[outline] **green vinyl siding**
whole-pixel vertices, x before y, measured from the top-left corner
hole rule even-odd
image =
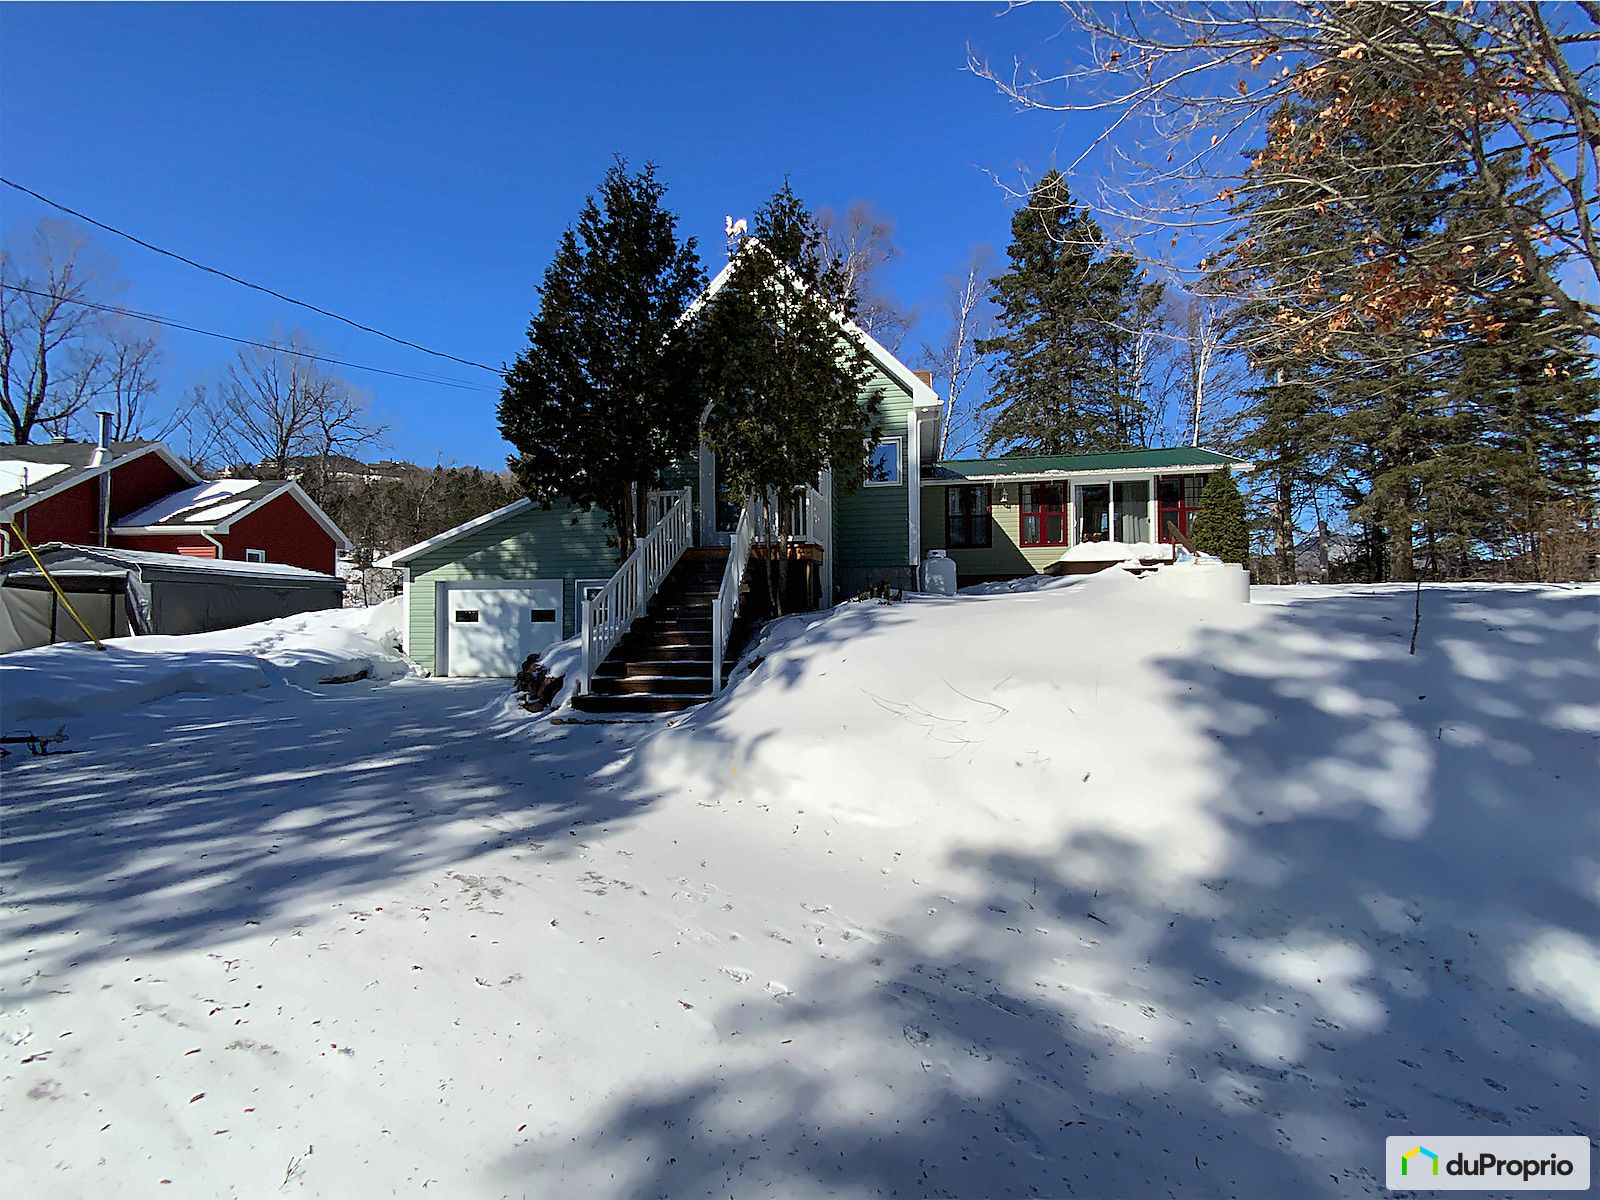
[[[901,443],[901,483],[896,486],[862,486],[848,492],[838,491],[835,497],[835,564],[837,568],[905,567],[909,562],[909,488],[917,486],[910,467],[911,448],[907,443],[907,415],[912,407],[911,395],[898,383],[875,367],[869,390],[879,394],[880,439],[898,438]]]
[[[1011,485],[1011,505],[1002,505],[997,490],[991,489],[991,546],[947,548],[945,540],[945,486],[923,485],[921,492],[921,541],[923,550],[944,549],[956,564],[958,576],[1024,576],[1038,573],[1061,556],[1065,546],[1021,547],[1021,526],[1020,507],[1015,503],[1016,487]]]
[[[546,511],[536,505],[474,530],[409,562],[411,572],[407,651],[412,660],[430,673],[436,669],[436,599],[440,582],[563,578],[563,636],[575,634],[580,608],[572,586],[577,579],[607,579],[618,569],[618,548],[608,543],[605,514],[597,509],[587,513],[559,507]]]

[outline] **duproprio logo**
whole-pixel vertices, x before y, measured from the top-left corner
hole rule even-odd
[[[1420,1165],[1423,1156],[1431,1163],[1431,1173],[1436,1177],[1439,1173],[1439,1156],[1425,1146],[1419,1145],[1401,1155],[1400,1165],[1402,1177],[1410,1174],[1411,1160],[1417,1159]]]
[[[1587,1190],[1589,1186],[1591,1147],[1588,1137],[1567,1135],[1545,1136],[1508,1135],[1444,1136],[1432,1133],[1389,1136],[1385,1143],[1385,1182],[1389,1189],[1409,1191],[1461,1190]]]

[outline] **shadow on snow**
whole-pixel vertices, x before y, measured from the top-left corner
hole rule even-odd
[[[1408,657],[1410,593],[1356,595],[1270,609],[1243,630],[1202,629],[1193,651],[1157,660],[1172,723],[1199,735],[1214,771],[1194,801],[1204,822],[1203,851],[1091,825],[1035,852],[953,854],[937,905],[904,914],[865,951],[819,965],[786,1002],[759,998],[716,1014],[723,1058],[716,1068],[619,1101],[596,1127],[568,1129],[504,1160],[496,1181],[511,1188],[555,1177],[630,1197],[826,1193],[939,1196],[1222,1194],[1269,1197],[1380,1192],[1382,1137],[1399,1132],[1596,1134],[1593,1067],[1600,1049],[1597,841],[1593,807],[1600,686],[1594,597],[1531,592],[1508,606],[1467,589],[1430,589],[1420,657]]]

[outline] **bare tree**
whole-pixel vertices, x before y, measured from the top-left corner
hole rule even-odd
[[[100,405],[112,414],[111,436],[116,441],[165,440],[188,417],[188,407],[181,407],[158,419],[155,403],[159,390],[158,369],[160,358],[159,347],[153,337],[133,326],[114,326],[107,330],[101,361],[101,380],[95,389]]]
[[[1226,337],[1221,302],[1215,297],[1201,292],[1189,296],[1184,307],[1182,336],[1179,349],[1186,404],[1186,439],[1189,445],[1198,447],[1210,412],[1231,380],[1225,348]]]
[[[100,384],[104,350],[100,342],[102,323],[89,298],[109,288],[109,268],[93,261],[86,238],[69,225],[46,220],[34,227],[21,254],[0,249],[0,405],[12,442],[25,445],[38,432],[63,432],[72,418],[90,402]]]
[[[944,390],[944,408],[938,455],[941,459],[975,448],[978,432],[972,421],[972,407],[966,397],[967,388],[981,361],[975,343],[991,335],[993,322],[989,306],[990,279],[994,258],[992,247],[981,245],[974,247],[961,274],[945,277],[949,325],[944,340],[937,346],[924,342],[920,355],[925,366],[933,371],[935,383]],[[958,441],[953,438],[958,422],[964,431]]]
[[[1095,154],[1103,160],[1097,210],[1167,251],[1189,236],[1188,263],[1214,255],[1237,228],[1236,203],[1252,187],[1297,183],[1316,191],[1315,205],[1368,210],[1404,203],[1417,178],[1462,171],[1461,207],[1490,214],[1501,236],[1484,239],[1481,226],[1441,230],[1426,263],[1404,248],[1368,242],[1360,288],[1345,292],[1322,320],[1325,336],[1376,312],[1398,321],[1418,311],[1437,326],[1463,320],[1457,300],[1515,280],[1530,279],[1574,329],[1600,333],[1600,113],[1599,2],[1547,6],[1532,0],[1318,3],[1307,0],[1157,0],[1128,6],[1067,1],[1067,18],[1085,34],[1086,55],[1055,72],[999,71],[969,50],[969,66],[1021,106],[1089,118],[1101,127],[1074,167]],[[1395,154],[1343,159],[1344,134],[1353,125],[1395,135]],[[1405,141],[1411,113],[1423,114],[1435,136],[1426,147]],[[1270,183],[1252,182],[1249,168],[1271,166]]]
[[[337,454],[355,455],[380,443],[382,428],[369,422],[363,401],[342,378],[328,372],[308,356],[311,351],[305,335],[295,332],[282,339],[267,338],[277,349],[242,346],[205,408],[216,446],[232,465],[261,471],[274,478],[289,478],[300,473],[314,495],[326,480],[328,459]]]
[[[858,305],[857,322],[865,331],[892,351],[898,351],[913,321],[879,286],[877,276],[885,265],[900,255],[893,240],[894,224],[867,202],[858,200],[849,204],[843,213],[825,207],[816,213],[816,221],[824,236],[825,268],[839,267],[849,292],[856,297]]]

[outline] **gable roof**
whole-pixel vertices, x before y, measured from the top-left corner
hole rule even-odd
[[[854,322],[840,317],[830,309],[829,314],[842,330],[856,339],[884,372],[907,390],[915,407],[942,407],[942,402],[931,386],[919,378],[890,351]],[[740,255],[754,249],[772,255],[758,239],[748,238],[741,247],[685,312],[685,321],[725,287],[730,278]],[[794,286],[804,291],[808,288],[789,266],[772,256],[781,270]]]
[[[1230,467],[1249,469],[1250,464],[1244,459],[1212,450],[1195,447],[1175,447],[1069,455],[1036,456],[1010,455],[996,458],[942,461],[934,464],[923,477],[930,481],[989,480],[1027,476],[1041,478],[1084,473]]]
[[[398,568],[412,561],[429,551],[448,544],[469,533],[510,517],[532,506],[533,501],[526,496],[503,507],[470,520],[418,543],[377,560],[374,565],[383,568]]]
[[[181,533],[227,533],[234,523],[283,495],[288,494],[323,528],[341,549],[348,550],[351,544],[348,538],[296,482],[282,480],[268,481],[229,479],[206,482],[172,493],[121,519],[112,528],[112,532],[126,536]]]
[[[23,509],[115,468],[150,454],[158,454],[181,478],[198,483],[200,477],[161,443],[152,441],[111,442],[104,461],[96,464],[97,444],[84,442],[63,442],[38,445],[0,445],[0,520],[11,520]]]

